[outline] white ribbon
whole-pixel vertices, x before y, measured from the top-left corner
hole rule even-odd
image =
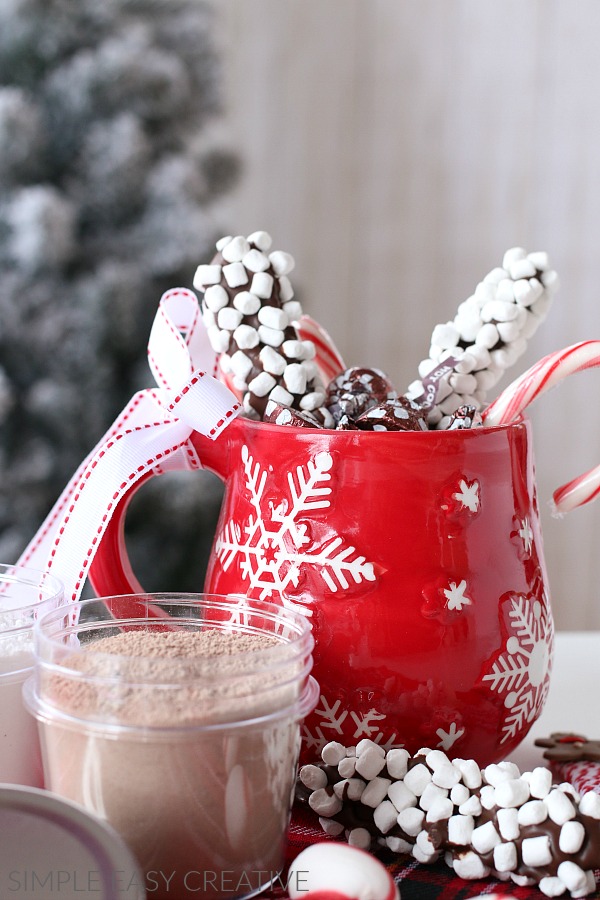
[[[187,289],[179,288],[167,291],[161,298],[148,343],[149,365],[159,387],[138,392],[77,470],[17,563],[55,574],[64,583],[66,599],[79,600],[94,555],[117,503],[131,486],[150,470],[157,474],[174,469],[196,469],[202,466],[190,439],[193,430],[215,440],[240,411],[240,405],[234,394],[216,378],[218,359],[208,341],[196,295]]]

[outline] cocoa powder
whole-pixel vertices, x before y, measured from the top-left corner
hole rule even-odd
[[[48,789],[83,805],[113,826],[131,847],[145,876],[148,895],[160,900],[239,897],[254,893],[274,879],[281,867],[300,741],[298,716],[292,711],[302,687],[298,661],[289,662],[289,646],[267,634],[160,627],[125,631],[90,642],[76,651],[67,650],[61,666],[52,667],[44,676],[43,693],[57,715],[47,715],[41,729]]]

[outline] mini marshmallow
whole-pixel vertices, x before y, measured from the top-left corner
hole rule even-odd
[[[600,795],[592,791],[587,791],[582,796],[579,805],[579,810],[582,815],[589,816],[595,819],[600,819]]]
[[[230,357],[229,368],[237,377],[244,381],[245,381],[253,368],[253,362],[243,351],[238,350]]]
[[[549,258],[547,252],[543,251],[534,251],[527,254],[527,258],[534,266],[537,271],[545,271],[549,266]]]
[[[228,306],[219,310],[217,317],[217,323],[219,328],[230,331],[234,331],[242,322],[242,313],[238,310]]]
[[[489,874],[489,870],[478,855],[470,850],[453,860],[453,866],[455,873],[460,877],[466,880],[474,880],[484,878]]]
[[[558,789],[550,790],[550,792],[544,801],[547,807],[549,816],[556,824],[561,825],[576,816],[576,808],[566,794],[562,791]]]
[[[552,772],[546,767],[539,766],[533,769],[529,781],[530,793],[533,798],[540,799],[544,799],[550,792],[552,784]]]
[[[463,815],[470,815],[477,816],[481,814],[482,810],[482,806],[480,800],[476,795],[473,795],[459,806],[459,813]]]
[[[285,389],[282,384],[276,384],[272,391],[269,392],[269,399],[281,405],[279,406],[291,406],[294,401],[294,395]]]
[[[475,851],[481,854],[486,854],[493,850],[501,841],[501,839],[492,821],[489,821],[484,824],[474,828],[471,839],[471,843]]]
[[[419,763],[409,770],[404,778],[404,785],[417,796],[421,796],[426,786],[432,781],[432,774],[426,765]]]
[[[351,778],[355,774],[355,770],[356,760],[354,757],[347,757],[341,761],[338,765],[338,772],[342,778]]]
[[[482,776],[480,768],[474,760],[454,759],[452,761],[457,767],[461,773],[463,782],[469,789],[474,790],[480,787],[482,783]]]
[[[423,853],[432,856],[437,853],[435,846],[434,846],[428,833],[424,830],[417,835],[416,842],[416,846],[421,849]]]
[[[367,785],[364,780],[357,778],[349,778],[335,783],[333,786],[334,793],[342,800],[346,797],[352,801],[361,800],[363,794]]]
[[[287,365],[283,375],[284,382],[287,389],[294,394],[304,394],[307,386],[307,380],[305,371],[301,364],[296,364],[292,363]]]
[[[452,816],[454,809],[454,805],[449,798],[438,798],[435,799],[426,813],[426,821],[431,823],[448,819]]]
[[[302,410],[308,411],[312,411],[322,406],[325,401],[326,397],[324,390],[306,393],[300,400],[299,405]],[[323,424],[325,428],[334,428],[334,422],[333,417],[329,414],[327,410],[323,411],[326,416]]]
[[[300,769],[299,776],[300,779],[305,786],[311,790],[316,790],[327,786],[328,780],[326,772],[321,768],[317,766],[308,764],[310,765],[305,765]]]
[[[571,820],[564,823],[561,828],[559,839],[559,848],[563,853],[572,854],[576,853],[580,850],[585,838],[585,829],[582,823],[578,821]]]
[[[261,299],[269,299],[272,294],[274,280],[271,274],[264,272],[256,272],[253,276],[250,288],[250,292]]]
[[[524,865],[533,867],[534,868],[548,865],[552,860],[552,853],[550,843],[550,839],[546,834],[538,836],[524,839],[521,846],[521,854]]]
[[[564,861],[558,866],[557,875],[566,886],[571,893],[580,891],[587,887],[587,879],[585,871],[580,868],[577,864],[572,861]]]
[[[356,771],[367,780],[370,780],[377,776],[385,766],[385,757],[381,755],[377,748],[370,746],[360,753],[356,759]],[[296,391],[296,393],[302,393],[302,391]],[[292,367],[288,366],[288,369]]]
[[[269,268],[270,263],[268,257],[257,249],[252,248],[242,258],[243,265],[250,271],[254,273],[263,272]]]
[[[239,349],[251,349],[259,345],[260,339],[257,330],[251,326],[244,324],[242,324],[237,327],[233,333],[233,337]]]
[[[502,843],[496,846],[493,851],[494,867],[499,873],[514,871],[517,867],[518,860],[516,846],[512,841],[506,843]]]
[[[232,234],[221,238],[216,242],[216,249],[220,252],[233,238]]]
[[[502,264],[503,270],[509,270],[512,265],[526,258],[528,254],[524,248],[518,246],[507,249],[504,254]]]
[[[283,374],[287,365],[286,359],[269,346],[264,346],[259,353],[259,358],[262,364],[264,370],[271,374],[278,376]]]
[[[303,342],[297,339],[287,340],[282,344],[282,351],[288,359],[301,359],[304,357]]]
[[[480,800],[481,804],[484,809],[491,809],[497,804],[496,797],[496,789],[490,785],[484,785],[480,791]]]
[[[318,789],[309,795],[308,802],[312,810],[320,816],[328,818],[332,817],[341,811],[343,805],[341,800],[333,793],[329,793],[328,789]]]
[[[275,378],[267,373],[263,371],[250,381],[248,385],[249,391],[257,397],[266,397],[276,384]]]
[[[361,802],[365,805],[374,808],[382,802],[386,796],[389,788],[392,783],[390,779],[377,776],[369,781],[361,797]]]
[[[319,823],[323,831],[327,834],[333,837],[336,837],[340,835],[344,832],[344,825],[336,820],[319,817]]]
[[[510,265],[509,270],[510,275],[513,280],[532,277],[536,275],[536,268],[529,259],[526,258],[521,260],[516,261]]]
[[[530,795],[528,783],[523,779],[519,778],[514,778],[500,784],[495,789],[495,801],[498,806],[502,808],[516,807],[520,806],[528,800]]]
[[[449,791],[440,787],[431,782],[425,788],[419,800],[419,805],[426,813],[436,801],[441,799],[444,800],[448,798]]]
[[[475,345],[478,346],[484,347],[491,350],[499,341],[499,335],[496,326],[491,323],[488,323],[483,325],[475,339]]]
[[[385,845],[395,853],[402,854],[411,854],[414,845],[396,836],[388,836],[385,840]]]
[[[347,838],[348,845],[365,851],[369,849],[371,844],[371,836],[368,830],[362,827],[359,827],[349,830]]]
[[[240,291],[233,299],[233,306],[244,315],[254,315],[261,308],[261,299],[249,291]]]
[[[460,339],[459,331],[453,323],[449,322],[448,323],[436,325],[433,330],[431,340],[433,345],[438,345],[444,349],[457,346]]]
[[[275,251],[269,254],[269,260],[277,276],[285,276],[294,268],[295,262],[293,257],[289,253],[282,251]]]
[[[269,250],[272,244],[272,239],[269,233],[265,231],[258,230],[248,235],[247,239],[250,245],[251,243],[260,250],[265,252]]]
[[[388,751],[386,755],[386,764],[389,775],[394,779],[404,778],[407,772],[409,756],[408,751],[402,748],[393,748]]]
[[[193,286],[197,289],[202,290],[207,285],[214,285],[220,283],[222,270],[221,265],[207,264],[202,264],[197,267],[193,280]]]
[[[302,308],[300,302],[295,300],[291,300],[283,303],[283,308],[288,315],[290,322],[296,322],[301,318],[302,314]]]
[[[452,815],[448,821],[448,841],[452,844],[460,846],[466,846],[470,843],[474,828],[474,820],[472,816],[458,815]]]
[[[546,820],[548,816],[548,809],[545,803],[541,800],[532,800],[523,804],[518,810],[518,822],[520,826],[524,826],[540,824]]]
[[[502,279],[506,278],[508,274],[507,270],[501,267],[497,267],[487,273],[483,280],[485,283],[494,285],[499,283]]]
[[[222,267],[222,272],[229,287],[234,288],[242,285],[248,283],[248,275],[245,268],[241,262],[234,262]]]
[[[389,798],[399,813],[410,807],[415,807],[417,804],[417,797],[411,789],[407,786],[406,779],[403,781],[395,781],[391,783],[387,793]]]
[[[215,284],[208,287],[207,288],[204,295],[204,302],[210,311],[216,313],[224,307],[228,305],[229,300],[229,296],[226,290],[219,284]]]
[[[565,893],[566,887],[562,880],[556,876],[547,876],[541,879],[538,886],[542,893],[549,897],[558,897]]]
[[[289,325],[289,319],[287,314],[283,309],[272,306],[262,306],[258,312],[258,319],[261,324],[273,329],[283,330]]]
[[[202,313],[202,318],[205,326],[207,330],[212,327],[217,325],[216,317],[214,313],[207,308],[203,308]]]
[[[294,296],[294,291],[289,278],[285,275],[281,275],[279,278],[279,293],[281,304],[291,301]]]
[[[360,756],[368,750],[373,750],[381,756],[385,757],[385,751],[382,746],[369,738],[363,738],[356,746],[356,756]]]
[[[220,252],[225,260],[229,263],[240,262],[243,258],[250,250],[250,245],[246,238],[240,235],[234,237],[222,247]]]
[[[321,751],[321,758],[326,765],[331,765],[335,766],[347,757],[345,748],[341,743],[332,741],[326,744]]]
[[[453,786],[450,792],[450,798],[455,805],[459,806],[459,807],[470,799],[471,795],[468,789],[464,784],[460,783]]]
[[[438,857],[438,853],[435,851],[431,853],[426,852],[419,846],[416,843],[412,848],[412,854],[416,861],[420,863],[427,864],[435,862]]]
[[[279,347],[283,343],[284,337],[284,331],[277,329],[273,329],[264,325],[260,325],[258,331],[259,341],[270,346]]]
[[[514,841],[518,839],[520,834],[520,829],[518,819],[518,810],[515,808],[497,809],[496,817],[500,834],[505,841]]]
[[[221,331],[216,325],[208,328],[207,333],[210,343],[214,351],[218,354],[229,351],[230,337],[229,332]]]
[[[404,832],[410,836],[416,836],[422,830],[425,817],[425,813],[421,810],[414,807],[407,807],[397,814],[397,823]]]
[[[397,823],[398,812],[392,802],[388,800],[383,800],[375,809],[373,815],[374,822],[379,831],[383,834],[387,834]]]

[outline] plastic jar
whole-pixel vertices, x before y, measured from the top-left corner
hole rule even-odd
[[[23,684],[31,674],[33,666],[33,625],[37,616],[64,602],[63,584],[56,578],[45,572],[14,565],[0,565],[0,782],[38,787],[43,785],[42,765],[36,723],[24,705],[22,697]]]
[[[35,632],[36,671],[24,694],[39,723],[47,787],[57,794],[81,804],[117,829],[135,855],[145,878],[148,895],[158,898],[247,898],[276,881],[282,867],[299,751],[301,719],[315,707],[319,689],[311,675],[313,639],[308,619],[283,607],[232,597],[204,595],[147,594],[136,598],[141,614],[136,618],[113,618],[108,609],[118,609],[118,598],[106,598],[101,619],[72,625],[58,610],[40,619]]]

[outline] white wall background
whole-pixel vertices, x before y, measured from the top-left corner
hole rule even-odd
[[[245,162],[244,180],[223,211],[227,227],[244,234],[261,227],[271,232],[277,245],[296,257],[294,283],[304,305],[333,335],[348,364],[379,365],[402,391],[416,376],[417,363],[427,355],[433,325],[452,318],[457,306],[512,245],[548,250],[563,284],[547,320],[501,387],[544,354],[585,338],[600,338],[600,51],[600,4],[595,0],[244,0],[216,0],[224,55],[229,134]],[[532,408],[540,499],[543,506],[558,485],[600,461],[599,371],[574,376]],[[600,505],[599,501],[556,521],[546,506],[541,513],[556,624],[561,629],[600,628]]]

